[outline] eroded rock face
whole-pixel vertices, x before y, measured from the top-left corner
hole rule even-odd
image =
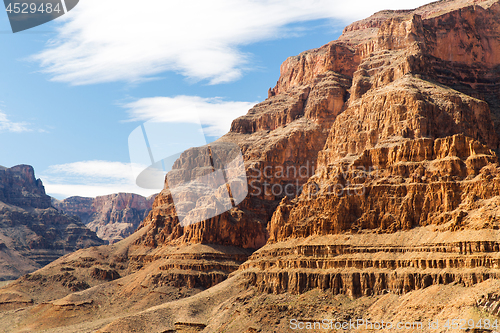
[[[347,75],[336,73],[328,69],[314,77],[314,81],[291,87],[287,92],[279,92],[251,109],[248,114],[233,121],[230,133],[218,140],[219,143],[236,143],[241,149],[247,176],[249,194],[245,200],[230,210],[200,223],[184,226],[179,223],[168,186],[157,196],[151,212],[140,226],[149,230],[137,243],[150,246],[181,243],[209,243],[255,249],[264,245],[268,237],[266,226],[281,199],[287,195],[294,196],[300,193],[301,187],[314,172],[318,153],[323,147],[327,138],[328,129],[342,111],[348,96],[347,88],[352,82]],[[197,169],[191,156],[196,155],[193,149],[184,152],[175,164],[172,173],[183,175]]]
[[[147,215],[151,209],[154,199],[156,195],[146,198],[137,194],[125,193],[120,193],[93,198],[75,197],[71,197],[61,201],[53,199],[53,205],[61,211],[69,215],[78,216],[89,229],[97,233],[98,237],[111,243],[118,241],[125,238],[134,232],[142,221]]]
[[[473,32],[487,40],[500,26],[497,14],[498,3],[484,2],[485,7],[471,6],[455,10],[428,11],[425,6],[412,12],[394,13],[384,20],[377,19],[382,14],[376,14],[372,22],[355,23],[343,31],[348,35],[356,31],[368,30],[364,39],[359,38],[356,52],[361,53],[361,61],[354,76],[347,108],[333,123],[324,150],[319,153],[316,175],[310,179],[310,184],[350,186],[361,188],[365,191],[364,196],[338,197],[330,205],[320,190],[313,199],[307,193],[295,201],[307,200],[308,217],[324,216],[331,228],[326,233],[345,230],[341,225],[349,226],[360,223],[361,216],[351,213],[349,217],[342,217],[344,222],[337,224],[331,220],[332,216],[345,216],[335,211],[353,206],[364,215],[373,214],[373,209],[360,204],[365,199],[378,201],[391,192],[390,187],[376,193],[370,192],[375,184],[396,184],[399,189],[407,187],[396,196],[410,201],[411,184],[433,183],[440,180],[447,179],[458,199],[452,204],[429,198],[427,202],[434,202],[434,207],[453,210],[465,199],[460,194],[460,181],[467,181],[467,186],[480,172],[481,168],[496,170],[497,162],[495,151],[498,147],[499,137],[494,128],[495,115],[487,102],[477,98],[485,91],[479,87],[474,97],[435,83],[425,78],[433,74],[439,79],[438,64],[448,62],[451,68],[463,69],[472,65],[491,69],[500,64],[496,59],[498,48],[492,49],[481,43],[472,45],[468,36]],[[424,223],[433,223],[427,213],[421,219],[419,213],[409,221],[403,215],[409,213],[402,209],[395,219],[407,228]],[[450,30],[457,32],[453,35],[460,40],[458,47],[450,48],[447,54],[433,46],[449,44]],[[498,195],[496,187],[490,188],[486,180],[480,180],[479,188],[484,187],[484,200]],[[482,49],[475,61],[462,56],[466,47]],[[424,187],[414,191],[421,196],[425,193],[435,196],[435,190]],[[311,212],[311,202],[317,202],[323,207],[321,212]],[[355,171],[376,170],[376,179]],[[421,210],[418,203],[409,203],[412,207],[412,217]],[[305,222],[305,218],[296,216],[291,210],[289,220]],[[413,179],[415,170],[424,179],[417,182]],[[275,237],[275,224],[270,224],[271,238]],[[363,52],[369,43],[371,53]],[[462,75],[462,81],[475,79]],[[445,153],[435,151],[446,146]],[[483,22],[488,22],[488,33]],[[470,20],[479,22],[474,26]],[[379,203],[387,208],[388,203]],[[385,210],[376,214],[385,215]],[[422,206],[426,199],[422,197]],[[338,170],[339,165],[344,172]]]
[[[316,288],[336,294],[345,294],[353,297],[379,295],[391,292],[397,294],[402,294],[434,285],[455,283],[468,287],[491,278],[496,280],[500,277],[498,249],[500,244],[498,230],[445,231],[445,228],[419,227],[408,231],[401,231],[389,234],[365,233],[320,236],[292,239],[264,247],[255,253],[241,268],[244,274],[249,277],[249,284],[257,287],[264,293],[278,293],[290,292],[294,294],[300,294]]]
[[[383,11],[368,19],[349,25],[339,39],[324,46],[287,59],[281,67],[281,75],[275,87],[269,91],[269,98],[251,109],[248,114],[235,120],[229,133],[219,140],[237,143],[242,149],[249,181],[250,196],[236,208],[215,218],[187,227],[179,227],[168,191],[161,192],[150,215],[142,226],[152,225],[143,243],[153,245],[172,241],[209,242],[255,248],[263,245],[267,235],[264,228],[284,195],[272,195],[272,185],[283,187],[293,183],[300,189],[317,169],[327,168],[345,158],[344,165],[366,150],[390,144],[396,146],[410,140],[422,138],[434,139],[462,135],[475,140],[496,152],[499,146],[498,120],[500,113],[492,99],[498,91],[498,49],[495,45],[499,34],[498,3],[484,0],[476,7],[457,1],[441,6],[433,4],[411,11]],[[297,170],[305,165],[309,166],[307,177],[274,176],[279,167],[292,167]],[[176,167],[189,169],[190,165],[182,157]],[[323,205],[322,198],[316,200],[327,211],[335,204]],[[387,178],[402,177],[390,169]],[[273,240],[275,228],[272,224],[269,228]],[[496,163],[493,151],[488,161]],[[311,218],[317,220],[319,215],[310,212]],[[347,225],[358,219],[351,216]],[[362,165],[373,169],[380,165]],[[447,49],[443,45],[457,45]]]
[[[382,12],[346,28],[340,41],[353,47],[360,60],[357,69],[353,74],[350,98],[345,108],[332,125],[324,148],[318,155],[316,173],[309,180],[300,196],[292,200],[285,198],[277,208],[268,227],[270,237],[268,244],[297,241],[307,237],[349,233],[356,237],[367,234],[380,238],[380,243],[397,248],[404,245],[387,234],[407,230],[409,239],[419,236],[421,228],[434,228],[435,233],[454,232],[456,238],[465,238],[475,230],[489,230],[495,243],[498,226],[496,204],[500,199],[500,170],[496,153],[499,147],[498,116],[498,85],[499,47],[489,47],[496,44],[500,35],[499,2],[483,1],[476,7],[454,2],[449,6],[424,6],[414,11]],[[370,261],[362,248],[330,255],[337,258],[325,266],[316,254],[306,255],[305,262],[288,260],[291,255],[280,253],[280,259],[265,247],[261,250],[268,255],[254,255],[246,267],[253,272],[252,281],[267,291],[281,292],[285,291],[300,292],[317,287],[351,295],[367,295],[388,290],[399,293],[424,288],[431,284],[459,283],[467,286],[491,278],[498,278],[498,264],[487,264],[496,260],[495,245],[476,248],[487,262],[477,262],[461,249],[458,255],[447,254],[443,257],[435,247],[425,250],[444,260],[443,268],[450,268],[447,276],[429,272],[430,265],[400,261],[392,264]],[[326,238],[324,243],[317,244],[316,253],[327,253],[332,249]],[[386,250],[373,245],[370,251],[383,260]],[[462,275],[461,268],[475,268],[471,275]],[[300,249],[290,246],[290,253],[296,253]],[[412,258],[429,257],[427,252],[423,257],[415,253]],[[400,252],[421,251],[409,248]]]
[[[41,180],[35,178],[34,170],[31,166],[25,165],[19,165],[11,168],[0,168],[0,201],[9,204],[22,207],[29,207],[43,209],[51,207],[50,197],[45,194],[45,190],[41,181]]]
[[[319,171],[309,182],[303,195],[292,203],[284,201],[275,214],[269,228],[272,241],[279,241],[291,237],[306,237],[313,234],[329,234],[361,229],[375,229],[379,231],[393,231],[431,224],[438,224],[458,219],[450,228],[460,227],[468,224],[464,217],[476,209],[478,200],[490,200],[500,195],[500,176],[496,155],[478,142],[464,136],[457,135],[435,140],[425,138],[405,141],[400,143],[387,143],[378,148],[366,150],[352,161],[342,160],[345,164],[331,164]]]
[[[46,195],[41,180],[35,178],[33,168],[29,166],[22,165],[0,170],[0,245],[0,280],[13,279],[43,266],[66,254],[81,248],[105,244],[94,233],[83,225],[79,219],[70,217],[59,212],[50,205],[51,198]]]

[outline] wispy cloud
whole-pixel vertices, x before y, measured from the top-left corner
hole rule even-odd
[[[318,19],[339,19],[347,22],[365,17],[379,10],[412,8],[432,1],[424,0],[397,1],[393,0],[372,1],[368,0],[340,1],[330,0],[214,0],[169,1],[155,0],[140,2],[129,0],[87,0],[82,2],[62,19],[64,23],[58,30],[58,35],[48,43],[46,49],[34,56],[53,80],[79,85],[118,81],[135,82],[148,79],[165,71],[174,71],[194,80],[208,80],[213,84],[232,81],[241,77],[245,68],[251,67],[248,55],[241,52],[241,46],[264,40],[274,39],[286,35],[287,25]]]
[[[48,168],[47,172],[54,175],[73,176],[78,176],[90,181],[97,181],[102,180],[106,181],[110,179],[121,180],[130,178],[131,171],[129,163],[114,162],[98,160],[93,161],[84,161],[65,164],[53,165]]]
[[[0,133],[3,132],[10,132],[17,133],[33,131],[28,127],[29,125],[30,124],[23,122],[13,122],[9,120],[6,114],[0,111]]]
[[[83,196],[92,197],[120,192],[135,193],[148,196],[157,192],[157,191],[140,188],[136,185],[130,164],[128,163],[95,160],[93,161],[84,161],[50,166],[49,168],[40,174],[40,178],[43,180],[46,192],[50,195],[60,199],[72,196]]]
[[[256,102],[225,101],[220,98],[204,98],[196,96],[181,96],[172,97],[161,97],[143,98],[123,106],[128,109],[128,111],[131,121],[145,121],[152,120],[156,122],[175,123],[187,122],[188,123],[200,123],[206,126],[204,130],[207,135],[219,137],[228,132],[232,121],[236,118],[247,113],[247,112]]]

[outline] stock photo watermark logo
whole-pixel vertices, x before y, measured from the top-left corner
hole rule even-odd
[[[356,195],[361,196],[366,194],[366,182],[380,177],[378,167],[374,166],[364,167],[366,166],[354,166],[346,167],[337,165],[335,166],[330,166],[330,171],[334,176],[335,182],[322,182],[314,180],[308,183],[305,189],[308,196],[312,197],[321,195],[326,196],[331,196],[331,195],[339,197]]]
[[[315,168],[314,163],[310,161],[306,161],[303,165],[298,166],[294,165],[282,166],[266,166],[262,169],[254,167],[249,168],[247,174],[249,181],[250,195],[260,197],[274,197],[281,198],[285,196],[292,198],[300,195],[303,190],[303,185],[315,172]]]
[[[302,165],[298,166],[293,165],[289,166],[266,166],[261,170],[257,168],[249,168],[248,173],[250,191],[250,195],[259,196],[273,196],[279,198],[286,196],[292,198],[299,196],[303,193],[310,198],[321,195],[334,195],[338,197],[356,195],[363,195],[367,192],[365,182],[379,177],[379,168],[372,166],[368,167],[360,166],[353,166],[349,167],[341,166],[329,166],[330,172],[335,175],[335,181],[327,183],[321,182],[312,178],[319,170],[315,169],[314,163],[308,161]]]
[[[138,127],[130,134],[128,142],[131,161],[137,185],[143,188],[162,190],[166,178],[179,222],[183,227],[206,220],[228,211],[244,200],[248,193],[247,178],[242,154],[239,146],[233,143],[215,142],[208,144],[202,126],[199,122],[183,123],[172,123],[156,122],[152,120]]]
[[[338,179],[333,183],[325,185],[308,180],[316,174],[315,164],[308,160],[302,165],[251,167],[246,170],[240,147],[236,143],[217,141],[207,144],[207,137],[199,120],[187,122],[162,122],[155,120],[150,120],[135,129],[129,136],[128,142],[131,163],[136,184],[141,188],[162,190],[167,182],[179,222],[183,226],[194,224],[220,215],[241,203],[248,196],[282,198],[286,196],[292,198],[304,193],[310,197],[331,194],[339,196],[365,194],[364,182],[377,177],[378,168],[351,167],[331,169]]]
[[[57,18],[65,14],[74,8],[78,4],[79,0],[30,0],[26,1],[12,0],[3,0],[13,33],[23,31],[44,24]]]

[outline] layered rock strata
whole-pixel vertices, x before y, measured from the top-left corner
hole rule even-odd
[[[172,241],[191,242],[212,242],[254,248],[262,246],[268,236],[264,228],[281,199],[285,197],[282,190],[277,196],[271,190],[294,184],[299,189],[316,170],[358,155],[365,150],[418,138],[436,139],[459,134],[472,138],[496,152],[499,146],[496,101],[498,97],[498,66],[499,53],[497,45],[499,4],[493,1],[484,1],[475,6],[460,2],[425,6],[413,11],[383,11],[366,20],[357,22],[346,28],[339,40],[288,59],[281,65],[281,75],[276,86],[269,91],[269,98],[251,109],[248,114],[233,121],[230,133],[218,141],[236,143],[241,147],[249,180],[250,196],[236,208],[202,223],[181,227],[176,219],[168,189],[162,192],[155,202],[153,210],[142,225],[151,225],[150,232],[142,242],[152,245],[167,244]],[[306,167],[309,173],[304,179],[295,175],[291,177],[279,172],[289,167],[295,170]],[[181,157],[176,166],[179,170],[192,168],[189,158]],[[442,45],[458,45],[446,50]],[[245,237],[241,229],[247,230],[249,237]]]
[[[352,83],[348,76],[331,71],[327,71],[317,76],[314,83],[302,85],[292,88],[288,92],[272,96],[249,111],[247,115],[237,119],[232,124],[231,131],[216,142],[214,145],[228,143],[237,144],[241,150],[246,171],[249,193],[245,200],[233,208],[214,217],[192,225],[182,226],[179,222],[167,181],[166,188],[157,197],[153,205],[153,209],[140,226],[149,229],[138,244],[153,246],[182,243],[210,243],[255,249],[264,245],[268,237],[266,227],[275,209],[283,197],[288,196],[294,197],[300,193],[302,185],[314,174],[318,152],[323,148],[327,138],[328,129],[342,111],[348,96],[347,88]],[[174,165],[172,173],[195,173],[200,169],[199,162],[191,157],[200,155],[199,151],[205,147],[187,150]]]
[[[293,200],[283,199],[269,223],[269,244],[287,242],[326,235],[348,233],[354,238],[369,234],[381,239],[375,243],[388,245],[399,255],[393,256],[382,246],[372,245],[368,255],[365,248],[352,248],[346,253],[333,247],[328,239],[313,251],[321,253],[318,259],[315,254],[290,261],[264,247],[261,255],[255,254],[245,267],[252,271],[252,282],[263,290],[277,292],[301,292],[315,287],[354,296],[375,294],[389,291],[399,293],[427,287],[432,284],[458,283],[467,286],[498,276],[497,255],[498,203],[500,199],[500,170],[496,153],[499,143],[498,120],[498,71],[500,48],[496,47],[500,33],[500,6],[497,2],[485,1],[476,6],[464,6],[458,2],[451,2],[446,6],[427,5],[414,11],[376,13],[372,18],[355,23],[347,27],[337,43],[350,46],[359,59],[346,109],[332,125],[324,148],[318,155],[316,174],[305,184],[303,193]],[[433,230],[438,238],[441,233],[453,232],[456,238],[466,239],[478,230],[486,230],[474,245],[441,244],[448,249],[444,255],[438,247],[429,246],[422,255],[419,243],[414,249],[405,245],[406,240],[393,238],[390,233],[405,231],[409,240],[421,237],[421,228]],[[287,69],[287,78],[279,81],[275,91],[286,89],[286,82],[294,82],[293,69]],[[291,246],[289,253],[300,253],[301,249]],[[322,255],[335,257],[324,262]]]
[[[268,239],[272,243],[316,235],[364,232],[386,233],[438,224],[441,230],[497,229],[495,204],[499,194],[498,163],[496,153],[499,147],[498,108],[500,49],[497,44],[500,33],[500,5],[494,1],[482,1],[473,6],[459,0],[420,7],[412,11],[384,11],[346,27],[338,40],[286,60],[281,67],[281,74],[276,86],[269,90],[269,98],[232,123],[231,132],[218,141],[237,143],[241,148],[245,162],[250,193],[246,200],[227,212],[193,225],[180,226],[168,188],[159,195],[149,216],[141,225],[149,230],[138,243],[154,246],[187,242],[212,243],[258,248]],[[177,170],[189,170],[195,168],[187,151],[176,163]],[[294,183],[300,190],[289,196],[272,192],[273,188],[282,188]],[[305,166],[308,173],[304,178],[283,173],[288,167],[296,171]],[[373,291],[362,289],[349,294],[365,294]],[[290,290],[300,290],[291,283]]]
[[[399,230],[408,230],[414,227],[430,225],[442,225],[445,230],[461,230],[479,228],[495,229],[499,227],[496,217],[497,211],[494,205],[500,198],[500,170],[495,153],[473,139],[460,135],[435,140],[428,138],[401,140],[397,142],[386,142],[377,147],[366,150],[361,154],[349,159],[340,159],[338,164],[329,164],[310,179],[303,195],[292,202],[284,200],[275,213],[269,226],[270,242],[277,242],[292,237],[305,237],[316,234],[320,235],[369,230],[376,232],[393,232]]]
[[[136,194],[126,193],[118,193],[94,198],[76,197],[71,197],[60,201],[52,198],[53,206],[66,214],[79,217],[84,224],[91,230],[97,233],[98,237],[111,243],[113,243],[125,238],[134,232],[150,211],[156,194],[147,198]]]
[[[0,168],[0,201],[6,204],[22,207],[28,207],[42,209],[46,209],[51,207],[50,197],[45,194],[45,190],[41,180],[36,178],[32,167],[25,165],[20,165],[10,168]]]
[[[498,230],[447,231],[431,226],[414,228],[408,231],[400,231],[390,234],[380,234],[366,232],[292,239],[262,248],[240,267],[244,275],[249,278],[249,284],[258,288],[261,292],[278,294],[288,292],[294,294],[300,294],[317,288],[335,294],[345,294],[352,297],[379,295],[389,293],[402,294],[428,287],[432,285],[455,284],[470,287],[477,283],[500,277],[499,235]]]
[[[58,258],[63,255],[85,247],[101,245],[105,243],[82,224],[79,219],[70,217],[59,212],[51,206],[51,198],[46,195],[42,182],[35,178],[33,167],[21,165],[0,170],[0,261],[2,269],[0,275],[0,279],[13,279],[39,268]]]

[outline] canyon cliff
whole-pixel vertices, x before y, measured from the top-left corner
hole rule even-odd
[[[52,205],[60,211],[71,216],[77,216],[88,228],[96,233],[98,237],[108,242],[113,243],[123,239],[133,233],[151,210],[152,204],[156,195],[151,196],[147,198],[136,194],[126,193],[118,193],[94,198],[78,197],[70,197],[60,201],[53,198]]]
[[[0,280],[15,279],[22,275],[36,270],[62,256],[78,249],[105,244],[95,234],[84,226],[78,219],[70,217],[59,212],[51,206],[51,198],[47,195],[40,179],[35,179],[33,167],[25,165],[20,165],[10,168],[0,168]]]
[[[302,318],[309,323],[326,317],[339,322],[358,318],[389,321],[447,320],[456,318],[497,319],[500,282],[500,167],[498,161],[500,131],[500,5],[498,1],[443,0],[412,10],[380,12],[346,27],[337,40],[284,60],[277,84],[269,90],[267,99],[233,122],[229,133],[207,147],[192,148],[182,154],[167,177],[164,190],[154,199],[153,208],[134,234],[111,246],[82,250],[62,258],[0,290],[0,319],[34,330],[61,327],[77,332],[85,323],[87,331],[110,332],[191,332],[288,332],[290,318]],[[242,202],[216,216],[191,224],[182,223],[187,215],[198,216],[207,211],[219,211],[223,190],[236,188],[232,182],[214,189],[213,193],[199,197],[175,189],[192,176],[204,175],[218,145],[235,144],[241,149],[249,193]],[[22,308],[23,316],[7,311]],[[57,283],[57,290],[50,289],[49,283]],[[183,199],[180,204],[174,200],[174,194]],[[184,216],[183,207],[192,210]]]
[[[442,232],[454,232],[457,238],[479,229],[490,229],[494,241],[498,228],[496,204],[500,197],[500,178],[497,155],[499,147],[500,49],[500,4],[490,0],[472,4],[462,1],[446,1],[432,4],[410,11],[383,11],[347,27],[338,40],[288,59],[282,64],[280,78],[267,99],[233,122],[230,132],[218,141],[237,143],[242,151],[248,178],[249,194],[241,204],[225,213],[197,224],[183,226],[178,222],[168,186],[157,198],[150,214],[140,227],[149,229],[137,243],[149,246],[189,243],[214,243],[256,249],[267,243],[260,253],[272,244],[294,239],[345,233],[364,234],[383,234],[429,227],[438,239]],[[262,280],[253,272],[255,284],[276,291],[304,290],[299,284],[306,283],[306,289],[321,287],[320,279],[337,279],[332,276],[324,276],[327,266],[317,263],[319,275],[307,273],[305,278],[316,282],[303,282],[287,273],[291,268],[302,269],[296,262],[276,263],[270,251],[265,256],[255,255],[241,269],[261,268]],[[384,274],[380,277],[371,275],[357,287],[346,287],[354,278],[349,273],[346,281],[326,283],[328,288],[351,295],[377,293],[385,290],[406,291],[428,285],[419,281],[404,287],[393,287],[377,280],[390,280],[392,275],[383,266]],[[197,165],[191,160],[192,151],[186,151],[173,168],[191,170]],[[495,249],[493,244],[477,250],[493,260]],[[292,185],[300,189],[287,196],[282,189]],[[444,280],[464,281],[458,273]],[[269,273],[280,275],[279,282],[265,276]],[[484,276],[480,265],[468,264],[459,268],[474,266]],[[471,253],[461,249],[459,253],[462,258]],[[422,280],[416,270],[408,274]],[[453,242],[445,246],[466,247]],[[443,279],[431,276],[434,284]],[[297,171],[305,167],[304,177]],[[497,274],[494,264],[492,276]],[[484,277],[472,278],[480,282]]]
[[[350,48],[359,58],[345,109],[330,129],[326,144],[318,155],[316,172],[304,187],[304,192],[296,198],[282,200],[269,223],[269,244],[286,244],[287,240],[328,235],[352,234],[351,240],[364,246],[350,246],[348,251],[330,247],[338,241],[332,238],[303,258],[290,255],[290,261],[279,259],[286,253],[303,253],[298,248],[258,255],[245,265],[258,271],[251,274],[256,284],[279,293],[282,288],[288,291],[302,292],[311,288],[324,288],[352,295],[370,295],[388,291],[402,293],[436,284],[459,283],[467,286],[491,278],[498,277],[498,265],[485,263],[497,261],[498,239],[497,203],[500,198],[500,172],[497,156],[499,140],[498,118],[500,47],[498,38],[500,31],[500,4],[486,1],[478,5],[469,5],[458,2],[441,2],[422,7],[414,11],[378,13],[368,19],[348,26],[340,38],[330,46],[340,44]],[[289,60],[275,90],[286,91],[297,80],[291,67],[300,65]],[[395,263],[384,262],[381,255],[389,249],[402,253]],[[394,232],[404,234],[407,241],[391,239]],[[442,264],[428,262],[429,252],[441,260]],[[377,253],[382,261],[374,260],[370,253]],[[304,62],[313,57],[303,53]],[[443,4],[464,6],[456,9]]]

